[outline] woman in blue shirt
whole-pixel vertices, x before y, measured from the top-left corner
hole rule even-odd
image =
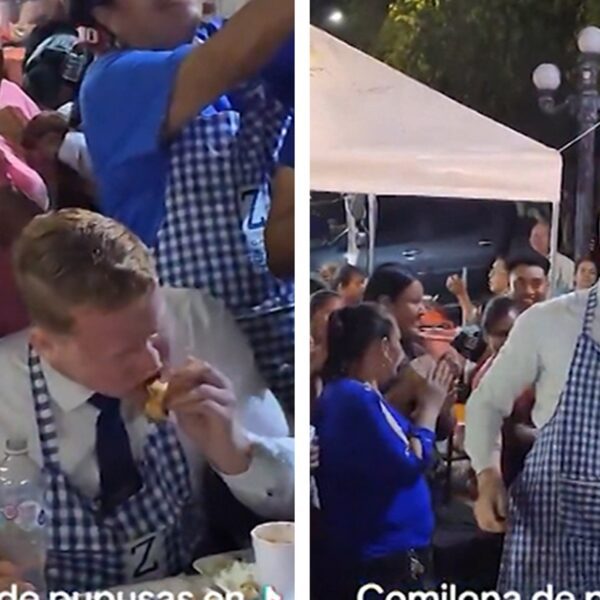
[[[408,360],[412,360],[427,354],[420,332],[421,320],[425,313],[423,284],[399,263],[390,262],[379,265],[371,275],[364,295],[365,301],[376,302],[390,312],[401,332],[401,343]],[[397,377],[389,382],[384,390],[387,400],[405,414],[411,416],[418,399],[408,394],[407,383],[400,370]],[[448,390],[447,401],[440,413],[436,427],[437,441],[446,440],[455,425],[453,413],[454,395]]]
[[[414,590],[422,588],[434,523],[429,490],[424,474],[430,461],[435,440],[435,423],[445,398],[445,388],[452,376],[445,364],[434,364],[425,377],[420,405],[413,423],[388,404],[379,390],[396,374],[398,366],[405,357],[397,324],[383,308],[369,303],[334,311],[330,318],[328,333],[328,357],[324,369],[325,387],[318,402],[316,424],[320,445],[320,466],[317,474],[321,503],[327,564],[332,570],[328,583],[336,588],[327,590],[326,598],[356,598],[357,587],[365,583],[375,583],[387,592],[394,590]],[[374,597],[382,593],[373,588]]]

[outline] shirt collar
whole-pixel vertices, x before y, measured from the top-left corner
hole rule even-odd
[[[64,412],[70,412],[85,404],[94,393],[82,385],[71,380],[57,371],[46,361],[42,358],[40,358],[43,371],[50,396]]]

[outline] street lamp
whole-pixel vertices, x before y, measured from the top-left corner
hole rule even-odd
[[[338,9],[335,9],[329,14],[327,18],[328,22],[334,25],[341,25],[344,21],[345,17],[342,11]]]
[[[592,242],[595,237],[594,167],[595,133],[593,127],[597,122],[600,109],[600,96],[598,90],[598,74],[600,67],[600,29],[589,25],[579,33],[577,42],[580,53],[575,70],[576,78],[576,89],[561,102],[556,102],[556,93],[561,84],[561,74],[557,65],[546,63],[539,65],[534,71],[532,76],[533,82],[538,91],[540,108],[545,114],[556,115],[567,111],[576,119],[578,127],[578,135],[582,136],[578,142],[578,164],[575,218],[575,251],[576,259],[582,258],[589,253]]]

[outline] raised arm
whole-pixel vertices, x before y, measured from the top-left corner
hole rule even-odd
[[[252,0],[230,19],[221,30],[204,43],[193,49],[183,61],[179,69],[172,94],[165,129],[167,136],[173,136],[204,107],[239,83],[252,76],[265,65],[293,30],[294,20],[294,0]]]

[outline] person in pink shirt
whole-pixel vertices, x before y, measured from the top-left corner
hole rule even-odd
[[[49,210],[49,195],[47,187],[41,176],[23,160],[17,155],[13,148],[4,137],[0,135],[0,185],[11,187],[17,190],[27,198],[32,201],[43,211]]]
[[[13,275],[11,261],[11,247],[23,228],[36,214],[49,209],[49,195],[45,184],[40,175],[19,156],[19,149],[4,136],[0,134],[0,291],[0,338],[20,330],[28,325],[27,313],[18,293]],[[0,83],[0,109],[15,109],[15,122],[16,132],[22,126],[21,121],[28,122],[40,113],[40,109],[16,84],[3,77]],[[0,58],[0,71],[5,71]]]
[[[2,77],[0,84],[0,109],[7,107],[14,107],[20,110],[27,121],[31,120],[41,112],[36,103],[22,90],[20,86],[7,78],[4,62],[4,55],[0,51],[0,73]]]
[[[12,247],[22,230],[33,217],[41,212],[39,206],[14,189],[4,184],[0,184],[0,323],[0,338],[20,330],[28,325],[27,312],[18,292],[14,278],[11,261]]]
[[[45,183],[39,174],[25,162],[25,157],[20,148],[19,142],[23,129],[28,122],[41,113],[40,109],[18,85],[8,80],[4,75],[3,55],[0,51],[0,73],[3,77],[0,81],[0,113],[2,117],[0,132],[0,185],[12,187],[34,202],[43,210],[47,210],[49,206],[49,196]]]
[[[0,109],[9,106],[19,108],[28,121],[32,119],[40,113],[40,109],[32,99],[15,83],[4,77],[0,83]]]

